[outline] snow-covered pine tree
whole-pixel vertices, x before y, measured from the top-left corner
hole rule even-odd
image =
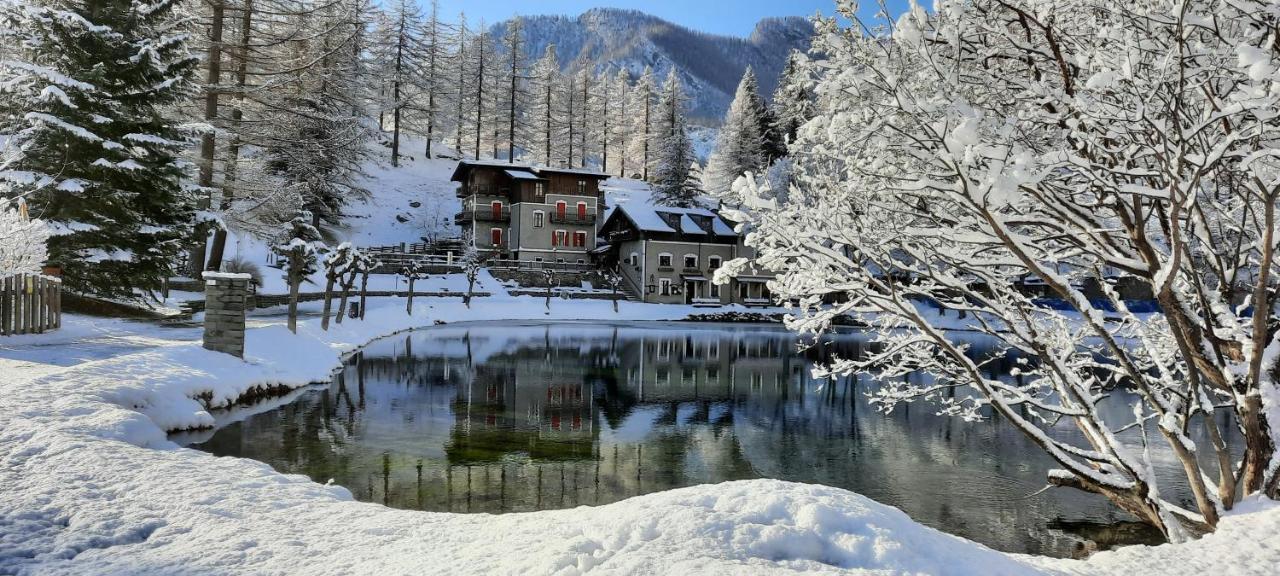
[[[106,3],[63,0],[34,0],[0,3],[0,43],[13,48],[0,63],[0,133],[9,135],[0,175],[10,197],[26,197],[33,215],[52,224],[55,235],[48,241],[49,260],[63,267],[65,284],[70,290],[135,301],[152,295],[172,272],[183,239],[189,238],[193,217],[193,198],[183,183],[187,175],[179,158],[183,145],[174,124],[161,111],[191,94],[191,78],[199,61],[187,51],[188,34],[176,0],[161,0],[151,3]]]
[[[357,74],[359,56],[353,52],[353,43],[364,27],[363,16],[351,8],[355,5],[331,4],[322,7],[306,21],[306,31],[314,35],[315,41],[307,43],[305,57],[314,62],[309,72],[296,80],[297,88],[292,94],[283,94],[280,102],[273,103],[268,119],[274,129],[261,135],[268,148],[267,168],[290,190],[301,198],[302,208],[312,215],[314,226],[340,224],[342,210],[349,202],[367,195],[358,180],[371,133],[363,123],[364,112],[360,111],[363,78]]]
[[[789,56],[772,99],[772,116],[774,124],[774,132],[781,138],[783,145],[788,145],[795,140],[799,127],[816,115],[814,96],[815,77],[811,61],[801,52],[793,51]]]
[[[588,68],[584,67],[576,73],[575,80],[571,85],[573,89],[571,96],[576,102],[573,108],[578,120],[571,124],[576,127],[576,148],[578,155],[576,167],[585,168],[590,158],[598,156],[595,141],[591,136],[598,122],[592,122],[593,116],[591,105],[591,99],[594,88],[594,77]],[[575,165],[571,157],[570,168]]]
[[[558,109],[558,96],[557,89],[562,80],[554,44],[549,44],[542,56],[534,65],[530,74],[532,98],[528,116],[528,127],[529,135],[525,138],[532,161],[551,166],[561,155],[563,143],[558,137],[562,115]]]
[[[416,109],[420,116],[420,122],[425,142],[424,156],[429,160],[432,156],[432,145],[440,128],[441,112],[440,106],[446,94],[449,78],[445,48],[447,26],[439,19],[439,0],[431,0],[431,5],[426,22],[423,27],[422,86],[425,93],[420,96],[421,101],[415,104]]]
[[[762,114],[762,105],[758,93],[758,85],[753,71],[749,67],[741,80],[727,114],[714,150],[709,159],[704,175],[704,188],[710,193],[722,197],[728,194],[735,180],[747,172],[759,172],[768,164],[765,137],[765,118]]]
[[[406,106],[415,95],[421,83],[419,64],[423,44],[421,14],[416,3],[410,0],[396,0],[390,7],[388,22],[389,27],[380,41],[386,43],[380,50],[389,61],[386,65],[389,85],[392,139],[390,149],[392,167],[399,165],[402,124]]]
[[[628,151],[629,159],[628,164],[633,166],[632,171],[642,179],[648,180],[652,163],[653,137],[653,110],[655,102],[655,80],[652,68],[646,67],[636,82],[631,92],[629,106],[630,110],[631,136]]]
[[[610,96],[614,103],[611,107],[616,115],[610,124],[612,128],[609,136],[613,142],[614,156],[618,177],[626,177],[627,160],[634,123],[629,115],[632,84],[630,75],[625,68],[619,68],[613,81],[614,91]],[[608,165],[601,168],[607,172],[611,169]]]
[[[607,70],[595,76],[593,83],[595,87],[590,93],[588,105],[588,115],[599,120],[589,124],[591,128],[589,136],[598,155],[598,166],[600,171],[604,172],[608,170],[612,120],[611,113],[613,104],[611,100],[614,89],[613,80]]]
[[[673,68],[664,83],[656,110],[654,137],[655,146],[653,180],[654,202],[661,205],[679,207],[694,207],[697,203],[700,187],[690,187],[690,165],[696,162],[691,141],[688,137],[684,112],[685,98],[677,72]]]
[[[491,125],[495,111],[491,104],[492,75],[494,74],[492,41],[489,31],[481,20],[478,33],[473,36],[470,47],[466,54],[471,75],[470,81],[472,89],[470,119],[472,127],[471,136],[473,140],[472,153],[473,159],[477,160],[481,158],[482,142],[485,136],[485,128]]]
[[[453,146],[460,157],[463,153],[465,128],[468,123],[467,118],[468,104],[471,94],[469,87],[468,31],[465,14],[460,14],[454,39],[455,47],[450,59],[450,67],[449,76],[454,79],[453,87],[450,91],[453,129]]]
[[[506,160],[514,161],[516,157],[517,140],[521,138],[521,116],[527,108],[528,93],[525,88],[526,72],[525,36],[522,18],[516,17],[509,21],[503,40],[504,57],[506,61],[503,79],[505,90],[503,99],[505,123],[504,135],[507,146]]]

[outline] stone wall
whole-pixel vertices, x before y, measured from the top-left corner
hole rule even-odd
[[[244,358],[245,318],[250,290],[251,275],[247,274],[204,273],[206,301],[203,346],[207,349]]]

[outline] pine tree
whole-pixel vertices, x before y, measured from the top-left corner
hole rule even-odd
[[[683,108],[685,99],[676,71],[672,69],[664,83],[658,105],[654,140],[656,144],[653,176],[654,202],[664,206],[691,207],[696,206],[700,189],[696,187],[690,187],[690,166],[695,162],[692,144],[688,136]]]
[[[170,274],[183,240],[189,238],[193,219],[193,197],[183,185],[187,175],[178,158],[183,146],[174,122],[163,117],[162,110],[191,95],[191,79],[199,60],[188,53],[188,36],[175,0],[146,4],[118,2],[108,3],[60,0],[33,0],[0,4],[0,44],[12,50],[0,63],[0,133],[11,135],[0,172],[0,187],[8,186],[7,196],[27,198],[33,215],[51,223],[57,233],[48,242],[49,260],[63,267],[67,289],[133,301],[153,294]]]
[[[632,86],[630,75],[625,68],[620,68],[616,74],[614,82],[615,91],[612,97],[616,102],[612,107],[616,115],[611,123],[612,129],[610,136],[614,143],[617,171],[618,177],[626,178],[627,161],[633,128],[633,122],[628,113],[631,108],[629,104]],[[608,171],[609,167],[604,165],[603,170]]]
[[[798,51],[793,51],[789,56],[774,94],[771,108],[774,124],[774,130],[784,145],[788,145],[795,140],[799,127],[816,115],[813,87],[815,82],[811,63],[805,55]]]
[[[633,170],[637,172],[641,179],[648,180],[652,163],[653,137],[653,111],[655,96],[655,83],[653,70],[648,66],[637,80],[632,91],[629,106],[631,110],[631,140],[628,152],[630,159],[628,163],[635,166]]]
[[[361,108],[363,78],[358,75],[359,55],[352,50],[358,31],[364,27],[362,16],[350,6],[327,5],[308,20],[309,31],[318,37],[307,53],[315,63],[311,73],[300,78],[300,89],[274,104],[268,118],[274,131],[262,136],[268,148],[267,168],[282,181],[284,186],[300,198],[303,209],[313,216],[312,226],[341,225],[342,210],[350,202],[368,195],[358,181],[370,132],[362,122],[364,112]]]
[[[765,108],[758,94],[758,85],[753,71],[748,68],[738,87],[723,125],[717,143],[706,168],[704,186],[708,192],[718,196],[727,195],[736,179],[747,172],[760,172],[767,167],[768,155],[766,148],[766,130],[767,120],[763,112]]]
[[[513,162],[516,157],[517,141],[520,137],[520,116],[526,108],[528,94],[524,88],[525,72],[525,38],[522,18],[516,17],[509,22],[503,42],[507,64],[504,74],[503,83],[507,85],[504,100],[506,123],[507,160]]]
[[[397,0],[390,12],[390,27],[385,33],[386,51],[390,60],[389,73],[392,120],[391,163],[393,167],[399,165],[401,134],[404,110],[420,83],[419,65],[418,61],[423,44],[422,35],[421,15],[416,4],[407,0]]]
[[[559,98],[557,90],[561,77],[555,45],[551,44],[547,46],[543,55],[535,64],[530,75],[531,79],[532,104],[529,114],[529,136],[525,139],[529,144],[529,151],[533,161],[552,167],[557,159],[561,157],[562,141],[558,138],[561,116],[558,106]]]

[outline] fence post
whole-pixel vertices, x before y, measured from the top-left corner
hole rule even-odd
[[[11,310],[11,297],[9,288],[10,280],[8,277],[0,278],[0,336],[6,336],[10,334],[9,321]]]
[[[32,285],[33,317],[33,332],[37,334],[43,333],[44,329],[44,323],[43,312],[44,305],[43,292],[43,278],[40,276],[33,276],[31,281]]]
[[[59,330],[61,326],[62,282],[60,278],[56,283],[54,299],[55,307],[54,305],[55,315],[55,328]]]

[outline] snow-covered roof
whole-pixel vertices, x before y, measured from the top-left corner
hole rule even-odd
[[[701,208],[682,208],[648,205],[636,203],[625,203],[617,206],[610,210],[608,217],[612,218],[614,213],[621,213],[639,229],[644,232],[673,233],[677,231],[668,219],[678,220],[681,233],[692,235],[708,235],[708,231],[693,220],[693,216],[710,219],[712,231],[716,236],[737,236],[730,225],[726,223],[713,211]]]
[[[517,180],[527,180],[532,181],[545,180],[530,172],[521,170],[505,170],[506,175]]]
[[[532,168],[528,166],[508,162],[500,161],[470,160],[460,160],[451,176],[451,181],[461,181],[462,174],[469,168],[483,167],[530,172]]]
[[[608,179],[612,176],[609,174],[593,170],[579,169],[540,167],[536,167],[532,170],[540,174],[544,172],[589,176]]]
[[[690,218],[689,214],[682,214],[680,217],[681,231],[686,234],[701,235],[705,235],[707,232]]]

